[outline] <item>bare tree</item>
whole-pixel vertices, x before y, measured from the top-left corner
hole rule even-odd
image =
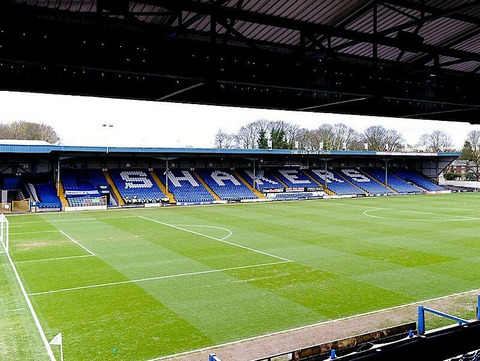
[[[328,124],[323,124],[314,132],[315,136],[315,139],[314,143],[316,143],[316,149],[320,149],[321,148],[323,149],[330,150],[334,149],[334,142],[335,135],[334,130],[332,125]],[[323,144],[323,147],[320,146]]]
[[[451,151],[453,148],[453,142],[450,136],[444,132],[439,130],[436,130],[431,133],[427,133],[422,135],[419,140],[418,145],[419,146],[424,148],[428,151],[433,152],[440,152]]]
[[[30,140],[41,140],[46,141],[53,144],[57,143],[61,140],[54,129],[49,125],[42,123],[36,123],[23,121],[19,121],[8,124],[0,124],[0,139]]]
[[[234,136],[225,132],[223,129],[218,129],[217,133],[215,135],[215,139],[214,143],[216,148],[222,148],[224,149],[233,147],[234,140]]]
[[[387,150],[390,151],[400,151],[403,147],[404,140],[402,135],[398,132],[396,130],[388,129],[382,126],[373,126],[366,128],[363,134],[363,142],[368,144],[368,150],[383,151]]]
[[[234,138],[236,143],[239,148],[243,148],[250,149],[258,148],[258,142],[260,135],[262,131],[267,132],[268,126],[269,121],[265,120],[257,120],[257,121],[249,123],[241,127],[239,131],[235,134]]]
[[[333,148],[331,148],[335,150],[348,149],[357,149],[360,142],[360,135],[353,129],[341,123],[336,123],[338,124],[333,125],[333,137],[334,135],[333,144]]]

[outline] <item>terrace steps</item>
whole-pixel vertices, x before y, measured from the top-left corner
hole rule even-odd
[[[235,176],[249,189],[259,198],[262,199],[266,197],[261,193],[261,192],[254,188],[237,172],[234,172]]]
[[[117,200],[119,206],[124,205],[125,203],[117,188],[110,175],[108,172],[104,172],[105,177],[107,181]]]
[[[197,172],[193,172],[194,175],[197,179],[205,188],[215,199],[217,201],[221,200],[219,196],[212,190],[200,176]]]
[[[155,172],[151,171],[150,174],[154,180],[157,185],[166,196],[169,200],[170,203],[176,203],[176,201],[174,195],[170,192],[167,191],[166,187],[162,182],[158,176]]]
[[[335,196],[337,195],[334,191],[330,190],[326,184],[326,180],[325,183],[325,185],[313,177],[305,171],[302,172],[311,180],[316,184],[317,184],[322,187],[323,187],[324,192],[328,194],[328,195]]]
[[[385,187],[395,193],[399,193],[398,192],[386,184],[385,184],[378,180],[374,177],[371,175],[360,169],[357,169],[359,172],[365,176],[369,177],[371,179],[384,187]]]
[[[57,182],[57,194],[61,202],[63,211],[66,208],[64,207],[69,207],[69,205],[68,201],[65,196],[65,190],[64,192],[63,182],[60,180],[61,181]]]
[[[367,190],[351,181],[345,176],[339,172],[335,172],[335,174],[339,176],[342,179],[350,184],[356,188],[360,189],[362,191],[366,194],[371,194]],[[331,171],[333,172],[333,168]]]

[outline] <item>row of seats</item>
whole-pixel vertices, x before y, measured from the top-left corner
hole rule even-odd
[[[399,193],[417,193],[421,191],[421,189],[411,184],[400,178],[393,173],[389,169],[386,176],[385,173],[385,169],[379,168],[369,168],[367,169],[361,169],[366,173],[383,183],[387,182],[388,186],[394,190]]]
[[[424,190],[442,190],[439,186],[413,171],[399,168],[389,169],[388,175],[388,187],[384,185],[385,181],[385,170],[381,168],[355,168],[313,169],[303,170],[292,168],[270,170],[257,170],[254,175],[251,170],[241,170],[237,173],[231,170],[219,169],[212,170],[202,169],[195,172],[188,170],[172,170],[167,172],[155,171],[156,175],[178,202],[206,203],[215,201],[215,195],[224,200],[233,200],[254,199],[258,197],[246,183],[252,185],[255,177],[255,188],[261,192],[269,189],[298,188],[314,188],[323,186],[338,195],[361,195],[376,194],[415,193]],[[111,170],[110,174],[123,199],[128,203],[148,202],[156,202],[166,197],[149,172],[145,170]],[[62,177],[65,190],[90,190],[109,186],[102,170],[64,170]],[[84,203],[81,196],[70,201],[70,205]]]
[[[168,179],[168,191],[173,194],[177,202],[192,203],[202,203],[212,202],[215,200],[214,196],[210,193],[196,176],[194,173],[188,170],[172,170],[174,171],[169,171],[167,176],[162,171],[157,171],[156,173],[163,183],[166,184],[166,179]]]
[[[132,200],[136,199],[141,200],[145,199],[150,200],[162,199],[166,197],[165,195],[153,179],[149,172],[140,170],[130,170],[126,171],[118,170],[111,170],[110,174],[120,194],[124,200]]]
[[[64,189],[67,190],[97,190],[102,187],[108,187],[108,183],[102,171],[98,169],[78,170],[65,169],[61,173],[61,177]]]
[[[233,201],[258,198],[251,189],[248,188],[241,180],[236,177],[234,173],[226,170],[199,170],[198,173],[211,190],[223,200],[229,200]]]
[[[394,168],[390,170],[396,175],[408,182],[410,182],[418,186],[427,191],[440,191],[444,189],[433,182],[429,180],[425,177],[412,170],[404,168]]]
[[[353,183],[358,187],[370,194],[393,194],[393,191],[366,174],[362,172],[358,169],[352,168],[336,168],[336,172],[342,175],[346,179]]]
[[[53,183],[49,181],[49,183],[36,184],[36,190],[39,200],[38,207],[43,208],[61,208],[61,204],[60,200],[57,195],[57,191]]]
[[[336,172],[331,169],[325,171],[325,169],[312,169],[307,171],[310,176],[325,187],[333,192],[338,195],[366,195],[366,192],[349,182]]]

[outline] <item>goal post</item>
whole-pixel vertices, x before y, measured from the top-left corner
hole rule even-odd
[[[9,249],[9,224],[8,220],[5,215],[2,212],[0,215],[0,241],[1,245],[0,249],[0,253],[8,253]]]

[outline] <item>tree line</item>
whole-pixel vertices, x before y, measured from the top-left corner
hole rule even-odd
[[[216,148],[224,148],[265,149],[270,147],[274,149],[292,149],[297,148],[307,150],[351,150],[396,151],[409,150],[401,133],[395,130],[386,128],[382,126],[370,126],[361,133],[342,123],[332,124],[323,124],[315,129],[308,129],[282,121],[257,120],[241,127],[237,133],[230,134],[220,129],[216,133],[214,142]],[[433,132],[424,134],[420,137],[418,143],[410,148],[432,152],[453,151],[453,142],[450,136],[441,130],[434,130]]]
[[[4,124],[0,124],[0,139],[21,140],[41,140],[49,142],[47,143],[55,144],[59,142],[60,138],[53,128],[49,125],[41,123],[28,122],[24,121],[17,121],[12,123]]]

